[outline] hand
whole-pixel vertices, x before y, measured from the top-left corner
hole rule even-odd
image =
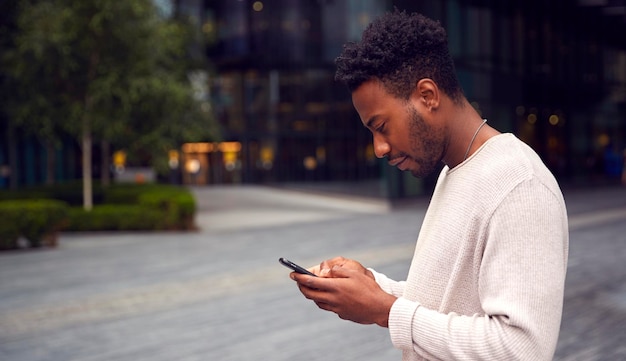
[[[328,260],[323,261],[319,266],[315,268],[315,272],[314,273],[321,277],[332,277],[330,270],[335,266],[339,266],[346,269],[351,269],[362,273],[373,279],[375,278],[372,273],[368,270],[360,263],[354,260],[343,258],[345,257],[335,257],[335,258]]]
[[[326,272],[328,277],[316,277],[294,273],[290,276],[297,282],[300,290],[306,298],[314,301],[319,308],[336,313],[340,318],[363,324],[371,324],[375,323],[383,327],[388,327],[388,318],[391,307],[397,298],[387,293],[381,289],[367,270],[357,262],[352,261],[345,263],[346,267],[336,264]]]

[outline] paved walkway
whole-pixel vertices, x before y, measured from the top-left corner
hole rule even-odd
[[[198,203],[198,215],[196,219],[197,224],[201,229],[214,231],[237,230],[253,227],[267,227],[300,223],[305,222],[317,222],[352,213],[361,214],[374,214],[389,211],[391,206],[386,200],[382,199],[334,194],[333,195],[305,192],[293,189],[251,186],[215,186],[213,187],[200,187],[193,189]]]
[[[194,188],[199,203],[198,232],[180,233],[63,234],[58,249],[0,253],[0,360],[14,361],[207,360],[399,360],[399,352],[391,346],[386,330],[377,327],[356,325],[319,310],[301,297],[287,276],[288,271],[278,264],[277,258],[283,256],[306,265],[337,254],[355,258],[394,277],[401,278],[406,274],[417,231],[425,210],[426,199],[417,199],[400,207],[390,207],[384,200],[335,194],[331,195],[255,186]],[[626,360],[623,326],[626,322],[626,246],[626,188],[609,187],[598,189],[565,190],[570,213],[571,247],[563,326],[555,360]]]

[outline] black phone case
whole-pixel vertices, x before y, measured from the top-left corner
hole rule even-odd
[[[303,274],[309,275],[317,277],[317,276],[306,269],[286,259],[281,257],[280,259],[279,257],[279,262],[283,265],[289,268],[298,273]]]

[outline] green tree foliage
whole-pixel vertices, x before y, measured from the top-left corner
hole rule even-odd
[[[152,0],[129,0],[121,1],[99,0],[22,0],[18,2],[17,29],[13,48],[5,58],[16,86],[16,91],[9,106],[11,118],[16,125],[35,130],[42,139],[54,140],[62,131],[73,135],[82,147],[84,209],[92,208],[91,150],[93,141],[105,142],[117,149],[125,148],[132,154],[141,154],[145,161],[159,163],[169,149],[175,148],[180,142],[212,139],[218,136],[208,104],[193,96],[193,90],[188,77],[192,70],[205,68],[205,64],[195,62],[188,55],[188,49],[195,40],[193,28],[184,22],[174,19],[165,19],[159,16]]]
[[[8,163],[11,169],[15,169],[17,161],[15,149],[16,145],[14,134],[14,123],[9,121],[8,113],[9,101],[15,87],[7,73],[8,58],[7,49],[14,48],[14,38],[17,31],[16,19],[17,9],[17,0],[0,1],[0,131],[4,131],[6,134],[0,142],[6,142],[8,152],[7,159],[3,161]],[[9,177],[9,188],[14,190],[17,186],[17,179],[12,171]]]

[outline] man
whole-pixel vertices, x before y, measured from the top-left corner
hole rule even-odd
[[[410,15],[397,10],[378,19],[365,30],[361,42],[347,44],[337,60],[337,79],[346,83],[352,94],[352,101],[363,123],[372,132],[376,157],[386,157],[391,165],[421,177],[433,172],[440,161],[444,164],[419,234],[407,281],[395,281],[355,261],[337,257],[311,269],[318,277],[291,273],[302,293],[322,309],[334,312],[342,319],[388,327],[393,345],[403,351],[403,360],[550,360],[555,350],[561,318],[568,249],[568,228],[565,204],[558,184],[534,151],[511,134],[502,134],[487,125],[463,95],[447,47],[446,33],[438,23],[418,14]]]

